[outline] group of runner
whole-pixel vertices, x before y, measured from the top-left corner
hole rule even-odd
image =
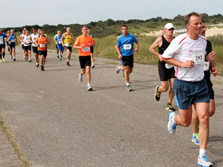
[[[157,38],[149,48],[149,51],[159,58],[158,65],[158,69],[161,85],[155,87],[155,100],[159,101],[161,97],[161,93],[169,90],[166,110],[170,111],[167,126],[168,132],[173,135],[175,132],[177,125],[188,127],[192,122],[193,131],[192,140],[195,144],[200,145],[200,148],[197,165],[205,167],[214,165],[208,159],[206,155],[206,150],[209,133],[209,117],[215,113],[215,108],[214,93],[210,77],[210,71],[216,77],[217,71],[214,66],[215,53],[212,49],[211,42],[205,38],[205,22],[201,20],[201,16],[195,11],[185,16],[185,25],[187,29],[187,33],[178,36],[174,38],[173,34],[175,26],[171,23],[167,23],[163,29],[163,35]],[[83,81],[83,75],[87,72],[87,91],[93,90],[91,83],[91,68],[94,67],[93,48],[95,43],[87,26],[82,26],[81,30],[82,35],[78,36],[75,41],[70,28],[67,28],[65,34],[58,31],[54,38],[56,45],[58,59],[62,60],[64,50],[66,49],[67,55],[66,65],[70,67],[72,48],[78,49],[79,60],[81,69],[78,78],[79,83]],[[121,63],[116,69],[117,74],[122,69],[126,85],[127,91],[132,91],[130,84],[130,74],[132,73],[134,64],[134,52],[137,52],[139,48],[139,41],[133,34],[128,33],[128,26],[124,25],[121,28],[121,34],[117,39],[115,47]],[[39,66],[38,55],[40,56],[41,71],[44,71],[44,67],[47,54],[47,44],[51,43],[43,30],[35,30],[33,27],[31,36],[28,30],[24,29],[19,39],[22,44],[24,52],[24,59],[31,61],[31,45],[34,55],[34,60],[37,68]],[[15,47],[17,40],[13,30],[10,31],[10,34],[4,35],[0,29],[0,62],[5,61],[5,38],[9,46],[9,50],[13,60],[16,61],[15,52]],[[177,103],[179,114],[176,116],[175,109],[172,105],[174,94]],[[158,53],[156,50],[158,47]]]
[[[209,160],[206,154],[206,151],[209,134],[209,117],[215,113],[215,109],[214,92],[212,87],[212,83],[210,79],[210,71],[215,77],[218,72],[214,66],[215,52],[212,51],[211,42],[205,38],[205,22],[201,20],[201,16],[195,12],[193,12],[185,16],[185,25],[187,29],[187,33],[180,35],[175,38],[173,37],[174,27],[173,23],[167,23],[163,29],[163,35],[157,38],[148,50],[159,58],[158,67],[161,85],[155,87],[155,100],[160,101],[161,93],[169,90],[168,99],[166,110],[170,111],[168,119],[167,129],[169,133],[173,135],[175,132],[177,125],[187,127],[192,123],[193,131],[192,142],[200,146],[197,165],[205,167],[209,167],[214,165]],[[119,74],[119,71],[124,69],[124,74],[127,90],[131,91],[129,76],[133,69],[133,62],[134,58],[133,53],[138,51],[139,43],[135,36],[129,33],[128,32],[128,28],[125,24],[122,28],[122,35],[117,40],[115,47],[122,64],[118,65],[115,71]],[[176,109],[172,106],[172,101],[175,95],[179,113],[177,116],[175,112]],[[158,53],[156,50],[158,47]],[[136,44],[134,48],[134,43]]]

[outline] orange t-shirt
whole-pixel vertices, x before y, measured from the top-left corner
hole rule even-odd
[[[85,46],[79,49],[79,56],[89,56],[91,55],[90,46],[91,45],[95,44],[94,43],[93,38],[90,36],[89,35],[85,37],[82,35],[78,37],[77,38],[75,41],[74,45],[79,46]]]
[[[45,37],[40,37],[37,39],[38,45],[38,50],[41,51],[46,51],[47,49],[47,43],[46,45],[47,41],[47,38]]]

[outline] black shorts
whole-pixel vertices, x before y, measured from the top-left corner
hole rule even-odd
[[[72,51],[72,47],[66,47],[66,49],[70,51],[71,53]]]
[[[24,44],[22,44],[22,50],[24,50]]]
[[[0,45],[0,51],[4,48],[5,50],[5,45],[3,44],[4,45]]]
[[[26,51],[31,50],[31,46],[24,46],[24,50]]]
[[[10,44],[10,49],[15,48],[17,46],[14,44]]]
[[[90,46],[91,53],[93,54],[94,52],[94,47],[92,46]]]
[[[133,68],[134,64],[133,66],[134,62],[134,58],[132,54],[131,56],[122,56],[123,67],[124,66],[130,66],[128,67]]]
[[[33,53],[37,53],[38,55],[38,48],[33,46],[32,47]]]
[[[40,55],[43,55],[45,58],[47,55],[47,50],[45,51],[38,51],[39,56]]]
[[[205,71],[204,74],[204,79],[206,80],[209,91],[208,91],[210,99],[214,99],[214,94],[213,85],[210,78],[210,71]]]
[[[89,56],[79,56],[80,67],[83,69],[84,68],[87,66],[91,66],[91,57]]]
[[[163,61],[164,62],[159,61],[158,64],[158,69],[160,80],[161,81],[168,81],[170,79],[175,78],[175,74],[174,76],[175,72],[174,67],[169,69],[168,70],[165,66],[165,62]]]

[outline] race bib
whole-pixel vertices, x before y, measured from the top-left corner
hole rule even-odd
[[[174,67],[173,65],[166,63],[165,64],[166,69],[170,69]]]
[[[69,44],[67,43],[64,44],[66,45],[64,46],[69,47]]]
[[[11,42],[15,42],[15,39],[12,39]]]
[[[195,52],[197,53],[192,53],[191,55],[192,59],[194,62],[194,64],[204,64],[205,60],[205,53],[203,52]]]
[[[82,47],[82,51],[85,52],[89,52],[90,51],[90,47]]]
[[[45,48],[45,44],[40,44],[40,48]]]
[[[132,47],[132,45],[130,44],[124,44],[123,46],[124,50],[130,50]]]
[[[210,67],[210,62],[205,62],[204,65],[204,71],[208,71]]]
[[[0,44],[4,44],[2,39],[0,39]]]
[[[59,40],[58,44],[62,44],[61,40],[60,42]]]

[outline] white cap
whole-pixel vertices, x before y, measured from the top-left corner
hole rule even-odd
[[[167,23],[164,28],[170,30],[168,29],[174,28],[174,25],[171,23]]]

